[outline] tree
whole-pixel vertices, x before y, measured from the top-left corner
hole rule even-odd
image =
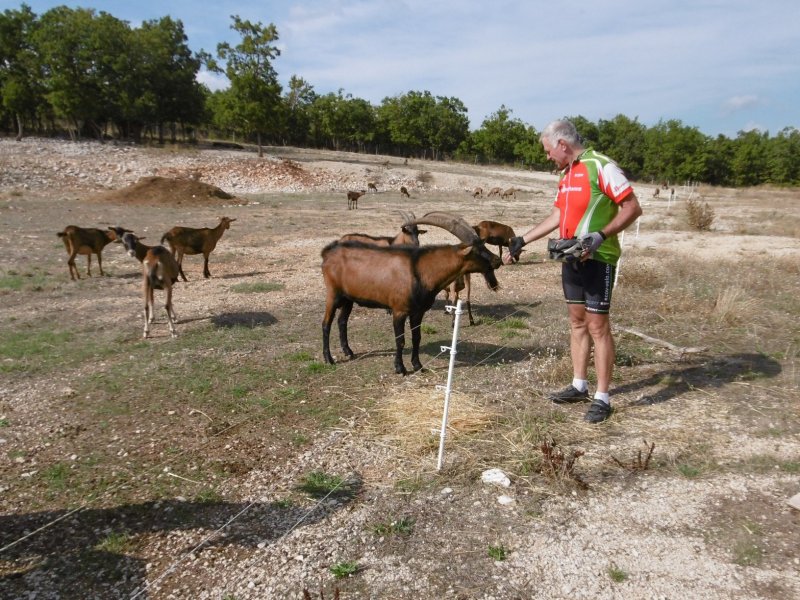
[[[104,12],[97,15],[93,9],[70,9],[65,6],[59,6],[44,13],[32,36],[41,57],[44,78],[45,96],[55,111],[56,115],[63,118],[71,125],[70,132],[73,137],[80,136],[85,125],[100,139],[103,135],[105,121],[120,109],[118,92],[124,85],[124,80],[128,75],[120,68],[119,59],[125,55],[130,38],[127,24]]]
[[[0,14],[0,84],[2,107],[12,115],[17,127],[16,140],[22,140],[25,120],[32,121],[43,103],[43,89],[40,83],[41,77],[41,66],[35,49],[32,44],[32,33],[36,23],[36,16],[29,7],[23,4],[19,10],[7,10]]]
[[[138,113],[157,126],[159,142],[164,143],[164,125],[171,124],[171,139],[175,141],[177,124],[199,123],[202,119],[204,108],[204,96],[196,77],[201,65],[201,58],[190,51],[181,20],[176,21],[167,16],[157,20],[146,21],[133,35],[140,63],[132,69],[137,79],[145,83],[144,93],[135,98],[133,103]]]
[[[312,85],[300,77],[293,75],[290,79],[287,91],[283,100],[286,112],[286,142],[295,145],[306,144],[309,140],[310,119],[309,108],[313,103],[317,96]]]
[[[644,162],[645,144],[645,134],[646,128],[635,119],[632,120],[620,113],[611,120],[600,120],[597,129],[598,135],[596,149],[611,157],[631,178],[637,178],[641,176]]]
[[[278,33],[274,23],[264,27],[260,22],[252,23],[234,14],[232,28],[241,35],[242,41],[233,48],[227,43],[218,43],[217,54],[219,59],[226,62],[225,73],[231,83],[232,111],[238,126],[248,134],[256,133],[259,157],[263,157],[262,135],[276,129],[280,122],[281,90],[272,61],[280,55],[280,50],[272,44],[278,40]],[[210,63],[209,67],[219,71],[215,64]]]
[[[470,146],[480,159],[488,162],[511,163],[521,156],[517,155],[518,149],[524,148],[530,151],[532,145],[528,129],[522,121],[511,117],[513,111],[501,104],[501,107],[482,122],[481,127],[472,134]]]
[[[732,162],[732,166],[734,183],[739,186],[747,186],[758,185],[768,180],[768,162],[767,158],[768,136],[767,132],[762,133],[756,130],[746,132],[740,131],[735,141],[735,150]]]
[[[791,185],[800,183],[800,165],[797,160],[800,155],[800,131],[792,127],[787,127],[780,131],[776,137],[769,140],[767,152],[768,172],[768,178],[770,182],[780,185]]]

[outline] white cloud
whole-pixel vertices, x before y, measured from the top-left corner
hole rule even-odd
[[[755,107],[761,104],[761,99],[755,95],[742,95],[740,96],[735,96],[730,98],[725,101],[723,106],[724,110],[727,114]]]
[[[216,91],[225,89],[229,87],[229,82],[226,76],[216,73],[210,72],[206,70],[202,70],[198,72],[196,79],[198,82],[207,86],[212,91]]]

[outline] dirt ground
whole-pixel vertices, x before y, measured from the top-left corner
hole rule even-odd
[[[800,491],[800,390],[797,285],[800,275],[800,191],[677,187],[674,204],[648,184],[635,184],[646,214],[626,232],[613,313],[618,354],[611,420],[595,427],[581,421],[586,405],[551,406],[543,394],[570,381],[568,335],[557,264],[544,260],[544,241],[530,244],[519,264],[497,270],[501,289],[493,294],[475,277],[472,299],[477,325],[461,327],[442,470],[436,468],[453,321],[440,299],[423,321],[422,371],[404,378],[394,374],[391,320],[382,310],[354,309],[349,330],[357,360],[344,362],[333,334],[334,367],[322,365],[320,329],[324,300],[320,250],[348,231],[390,236],[401,224],[400,212],[452,211],[473,223],[486,218],[507,223],[520,233],[548,213],[557,177],[547,173],[289,148],[271,148],[261,160],[251,150],[138,148],[125,145],[1,139],[0,149],[0,299],[3,303],[0,357],[0,596],[11,598],[695,598],[800,598],[800,513],[786,502]],[[85,255],[76,260],[82,279],[71,282],[59,231],[69,224],[91,227],[125,226],[154,245],[171,226],[214,227],[222,215],[235,219],[210,258],[211,279],[202,277],[202,256],[185,257],[187,281],[174,288],[179,334],[173,341],[159,312],[149,341],[141,339],[141,266],[112,243],[87,277]],[[711,232],[697,232],[686,224],[685,203],[689,198],[706,202],[716,212]],[[316,496],[299,488],[312,474],[330,475],[335,483]],[[509,487],[483,483],[480,473],[497,467],[509,476]],[[429,226],[422,243],[455,243],[453,236]],[[345,191],[367,189],[376,186],[348,211]],[[518,190],[507,198],[486,195],[492,187]]]

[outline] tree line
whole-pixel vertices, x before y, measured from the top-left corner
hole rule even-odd
[[[285,89],[280,85],[274,64],[279,56],[277,27],[233,17],[231,27],[239,36],[239,44],[219,43],[215,53],[190,51],[182,22],[167,16],[134,27],[101,10],[59,6],[37,15],[24,2],[19,9],[6,9],[0,16],[0,130],[20,138],[27,133],[121,140],[171,142],[214,138],[258,144],[260,155],[264,144],[322,148],[487,164],[504,164],[539,170],[553,168],[542,150],[537,129],[513,117],[513,111],[503,105],[471,131],[467,107],[457,98],[416,91],[384,98],[378,106],[344,92],[318,94],[311,83],[294,74]],[[632,179],[641,181],[698,182],[731,186],[800,184],[800,131],[790,126],[771,136],[767,132],[741,131],[734,140],[722,135],[712,138],[678,120],[661,121],[651,128],[621,114],[612,119],[593,122],[579,115],[570,116],[588,145],[613,157]],[[201,69],[226,74],[231,86],[214,92],[196,80]]]

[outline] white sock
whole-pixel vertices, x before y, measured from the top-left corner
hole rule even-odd
[[[595,392],[594,399],[596,400],[600,400],[605,403],[605,404],[610,405],[610,400],[609,393],[605,392]]]
[[[580,392],[584,392],[588,390],[588,381],[584,379],[573,378],[572,384],[574,388]]]

